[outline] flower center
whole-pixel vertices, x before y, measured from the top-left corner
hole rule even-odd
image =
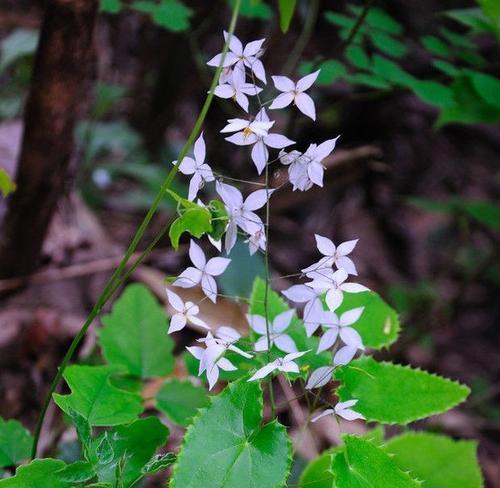
[[[247,127],[243,129],[243,133],[245,137],[246,138],[253,134],[255,134],[254,133],[250,127]]]

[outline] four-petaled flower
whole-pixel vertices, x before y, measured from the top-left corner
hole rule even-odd
[[[214,181],[214,177],[210,166],[205,162],[206,148],[202,133],[196,141],[194,145],[194,159],[186,156],[179,165],[179,171],[186,175],[193,175],[190,181],[188,199],[190,201],[194,201],[198,192],[203,186],[205,182]],[[173,161],[174,166],[178,161]]]
[[[282,358],[278,358],[270,363],[269,363],[258,370],[256,372],[248,381],[252,381],[264,378],[265,377],[276,370],[283,372],[290,373],[300,373],[299,366],[295,363],[295,359],[299,358],[305,354],[310,351],[305,351],[303,352],[296,352],[288,354]]]
[[[343,402],[338,402],[333,409],[327,409],[322,412],[311,419],[312,422],[315,422],[321,418],[330,415],[335,415],[341,417],[346,420],[350,421],[358,419],[364,419],[365,417],[361,414],[349,408],[353,406],[359,401],[354,399]]]
[[[247,96],[254,96],[258,94],[262,91],[262,88],[250,83],[245,82],[245,79],[240,76],[239,70],[232,73],[225,82],[220,84],[215,88],[214,93],[217,96],[224,99],[232,99],[246,112],[248,112],[249,102]]]
[[[229,41],[229,50],[224,58],[223,67],[225,68],[233,66],[235,70],[245,71],[245,66],[251,70],[256,77],[264,83],[266,83],[266,76],[264,67],[262,63],[258,58],[262,55],[262,45],[265,41],[265,38],[247,43],[244,47],[240,40],[233,34]],[[206,63],[207,65],[217,67],[220,65],[223,53],[219,53]],[[224,37],[227,42],[228,37],[228,33],[224,31]]]
[[[226,258],[218,257],[211,258],[207,261],[202,249],[191,239],[189,251],[189,256],[195,267],[189,267],[179,275],[173,285],[185,288],[189,288],[201,284],[202,289],[205,294],[212,302],[216,303],[217,291],[217,285],[214,276],[219,276],[225,271],[231,260]]]
[[[326,292],[326,303],[330,311],[332,312],[339,307],[343,300],[343,292],[357,293],[370,290],[366,287],[356,283],[344,283],[348,276],[347,272],[343,269],[340,269],[334,272],[331,268],[325,270],[308,272],[306,275],[314,280],[305,284],[312,288]]]
[[[302,272],[307,273],[311,271],[332,267],[334,265],[339,269],[344,269],[349,274],[354,275],[358,274],[354,263],[348,256],[354,249],[358,241],[358,239],[343,242],[337,246],[328,238],[315,234],[316,243],[318,249],[323,256],[318,262],[302,270]]]
[[[170,304],[176,312],[171,316],[170,325],[168,332],[169,334],[183,329],[186,325],[189,322],[202,328],[209,329],[209,326],[203,321],[197,317],[199,310],[199,306],[190,301],[184,302],[177,294],[170,290],[166,289],[168,300]]]
[[[296,303],[305,303],[303,317],[305,321],[313,319],[315,312],[318,308],[318,306],[322,309],[320,297],[322,294],[322,290],[317,290],[303,284],[294,285],[287,289],[282,291],[282,294],[289,300]],[[312,335],[317,328],[308,333],[308,336]],[[305,331],[308,331],[307,326]]]
[[[334,312],[324,311],[320,322],[323,328],[327,329],[322,336],[319,343],[317,351],[319,353],[332,347],[335,343],[339,335],[344,344],[359,349],[364,350],[362,339],[358,332],[350,326],[356,322],[362,314],[364,307],[359,307],[343,313],[339,318]]]
[[[277,315],[274,320],[267,323],[265,317],[258,315],[247,315],[247,319],[250,326],[256,333],[262,335],[255,344],[255,351],[267,351],[269,347],[275,346],[282,351],[289,353],[296,352],[297,348],[292,338],[284,332],[289,326],[295,311],[291,309]]]
[[[302,113],[314,120],[316,120],[316,114],[314,102],[311,97],[304,92],[312,86],[319,74],[320,70],[317,71],[305,76],[296,82],[284,76],[272,76],[275,87],[282,93],[275,98],[269,108],[272,109],[280,109],[288,106],[293,102]]]

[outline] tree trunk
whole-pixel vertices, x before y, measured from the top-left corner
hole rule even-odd
[[[98,10],[98,0],[48,0],[41,31],[40,42],[36,55],[31,87],[24,114],[24,132],[16,176],[17,190],[10,198],[0,237],[0,278],[26,275],[32,272],[38,265],[43,242],[58,200],[64,192],[68,177],[68,169],[73,147],[73,135],[75,123],[87,96],[86,91],[90,89],[90,81],[94,73],[95,59],[93,36]]]

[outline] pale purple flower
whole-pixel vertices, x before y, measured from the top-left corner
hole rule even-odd
[[[170,304],[176,312],[171,316],[170,325],[168,332],[169,334],[183,329],[188,322],[206,329],[210,329],[206,323],[197,317],[199,310],[199,306],[190,301],[184,302],[177,294],[170,290],[166,289],[168,300]]]
[[[240,72],[237,70],[232,73],[225,83],[221,83],[215,88],[214,93],[217,96],[224,99],[232,99],[246,112],[248,112],[249,102],[247,96],[254,96],[258,94],[262,91],[262,88],[250,83],[246,83],[243,75],[243,79],[239,74]]]
[[[279,157],[281,163],[288,166],[288,170],[289,180],[292,185],[293,191],[299,190],[302,191],[307,191],[314,185],[308,175],[308,161],[300,151],[294,150],[288,153],[283,150],[280,150]]]
[[[233,65],[235,70],[239,70],[244,73],[246,67],[250,69],[256,77],[264,83],[266,83],[266,76],[264,67],[262,63],[258,58],[263,54],[262,46],[266,39],[262,39],[250,42],[244,46],[238,38],[233,34],[230,39],[229,44],[229,49],[225,57],[223,64],[224,69]],[[219,53],[206,63],[210,66],[217,67],[221,64],[222,53]],[[227,42],[228,37],[228,33],[224,31],[224,37]]]
[[[282,294],[289,300],[295,303],[305,303],[303,317],[304,322],[313,321],[319,307],[323,311],[320,298],[322,294],[322,290],[317,290],[303,284],[297,284],[299,285],[294,285],[287,289],[282,291]],[[312,335],[317,328],[317,326],[312,332],[308,332],[308,336]],[[306,323],[306,332],[308,328]]]
[[[277,370],[282,372],[291,373],[300,373],[299,366],[295,363],[295,359],[299,358],[305,354],[310,351],[305,351],[303,352],[297,352],[288,354],[282,358],[279,358],[264,366],[258,370],[256,372],[248,381],[253,381],[264,378],[271,373]]]
[[[335,313],[325,311],[321,322],[322,327],[327,329],[322,336],[319,343],[317,353],[330,349],[335,343],[339,335],[341,340],[348,346],[363,350],[364,348],[361,337],[355,329],[351,327],[360,317],[365,307],[358,307],[342,314],[339,318]]]
[[[316,120],[316,114],[314,102],[311,97],[304,92],[310,88],[319,74],[320,70],[315,71],[315,72],[305,76],[296,82],[296,83],[287,77],[283,76],[272,76],[275,87],[282,93],[275,98],[269,108],[272,109],[280,109],[288,106],[293,102],[302,113],[314,120]]]
[[[179,275],[173,285],[185,288],[193,287],[200,284],[204,293],[212,302],[216,303],[217,291],[217,285],[214,277],[220,275],[225,271],[231,260],[226,258],[218,257],[211,258],[207,261],[202,249],[191,239],[189,251],[189,255],[194,267],[189,267]]]
[[[248,239],[245,240],[249,247],[249,251],[250,255],[253,255],[260,249],[265,252],[266,248],[266,238],[265,229],[263,225],[262,226],[249,235]]]
[[[341,417],[346,420],[350,421],[358,419],[366,419],[363,415],[349,408],[353,406],[359,401],[354,399],[343,402],[337,403],[334,409],[327,409],[311,419],[312,422],[315,422],[321,418],[330,415],[335,415]]]
[[[276,316],[273,321],[269,321],[267,325],[265,317],[258,315],[247,315],[247,319],[250,326],[255,332],[261,336],[255,344],[255,351],[268,351],[268,346],[272,347],[274,345],[283,352],[291,353],[298,351],[295,343],[289,335],[284,333],[290,324],[295,311],[292,309],[281,313]],[[269,338],[267,335],[267,328],[269,331]]]
[[[348,256],[354,249],[358,241],[358,239],[348,241],[341,243],[338,247],[328,238],[315,234],[316,243],[318,249],[323,256],[318,262],[306,268],[302,269],[302,272],[306,273],[324,268],[328,268],[334,265],[339,269],[344,269],[349,274],[354,275],[358,274],[354,263]]]
[[[332,378],[332,374],[335,368],[334,366],[324,366],[317,369],[313,371],[309,377],[305,387],[308,390],[322,387],[326,385]]]
[[[236,242],[237,236],[237,228],[239,227],[245,232],[251,235],[258,231],[263,229],[264,225],[261,219],[254,211],[263,207],[274,190],[268,190],[264,189],[255,191],[248,195],[244,201],[242,194],[236,187],[217,181],[216,184],[216,190],[224,202],[228,216],[228,224],[225,237],[225,249],[228,254]]]
[[[308,272],[306,275],[314,280],[305,284],[309,287],[326,292],[326,303],[331,313],[339,307],[343,300],[343,292],[356,293],[370,290],[366,287],[356,283],[344,283],[348,277],[347,273],[344,269],[340,269],[334,272],[331,268],[325,270]]]
[[[189,186],[188,201],[194,201],[198,192],[203,186],[205,182],[214,181],[214,177],[210,166],[205,162],[206,148],[202,133],[196,141],[194,145],[194,159],[190,157],[184,157],[179,166],[179,171],[186,175],[192,175]],[[174,166],[178,161],[173,161]]]
[[[241,337],[241,334],[233,328],[229,326],[220,326],[216,332],[215,337],[209,332],[205,338],[196,339],[197,341],[206,343],[208,348],[212,347],[216,349],[230,350],[248,359],[253,358],[252,354],[246,352],[234,345]]]

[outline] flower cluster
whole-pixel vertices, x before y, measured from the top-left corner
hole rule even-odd
[[[307,383],[307,389],[322,387],[330,381],[334,368],[348,363],[358,351],[364,350],[362,338],[353,326],[363,313],[363,306],[337,314],[336,309],[342,304],[344,292],[357,293],[368,289],[364,286],[346,281],[349,275],[356,276],[358,270],[349,255],[356,246],[357,240],[345,242],[337,246],[328,238],[316,235],[317,248],[322,255],[319,261],[300,271],[309,281],[292,287],[282,293],[291,301],[304,305],[303,320],[306,336],[310,337],[321,328],[322,332],[316,351],[299,351],[291,334],[287,332],[293,322],[296,311],[291,309],[279,314],[272,320],[265,316],[254,314],[246,315],[255,342],[243,349],[236,344],[243,338],[239,332],[227,325],[218,328],[214,334],[209,330],[206,337],[198,339],[199,346],[187,347],[188,351],[199,361],[199,375],[206,373],[210,390],[219,378],[220,370],[233,371],[238,368],[225,356],[229,350],[248,360],[258,357],[260,366],[247,381],[260,380],[276,372],[299,374],[300,368],[296,361],[310,353],[321,354],[332,350],[332,365],[317,369],[311,373]],[[287,166],[289,182],[293,190],[307,191],[314,185],[323,186],[325,168],[323,162],[334,151],[338,136],[317,144],[312,142],[303,153],[297,150],[286,152],[295,142],[284,135],[274,132],[275,120],[271,120],[265,107],[272,111],[293,105],[307,117],[316,120],[316,109],[313,99],[306,93],[318,78],[319,70],[296,81],[284,76],[271,76],[277,94],[268,102],[262,102],[260,98],[267,82],[266,71],[260,58],[264,52],[264,38],[244,44],[235,36],[224,33],[229,49],[225,56],[220,52],[206,64],[216,67],[222,64],[223,70],[213,95],[233,101],[248,115],[241,118],[230,118],[220,132],[228,135],[225,140],[234,145],[251,147],[249,156],[259,175],[275,162]],[[245,196],[223,176],[216,173],[206,161],[206,147],[202,132],[194,146],[193,157],[185,157],[178,166],[181,172],[190,177],[188,201],[197,199],[198,192],[208,183],[214,182],[214,191],[220,198],[228,216],[223,238],[224,251],[228,255],[242,233],[251,254],[267,251],[267,223],[258,215],[258,211],[267,206],[275,189],[266,186]],[[192,264],[173,281],[173,287],[190,288],[199,285],[206,298],[215,303],[218,295],[217,278],[230,266],[231,259],[219,256],[208,259],[199,245],[191,239],[189,253]],[[198,316],[199,306],[191,302],[185,302],[169,288],[168,299],[175,312],[172,317],[169,333],[181,330],[189,323],[204,329],[210,329]],[[349,420],[363,417],[349,408],[357,402],[350,400],[325,411],[316,418],[332,413]],[[257,102],[258,108],[253,116],[249,115],[251,98]],[[222,253],[222,240],[211,243]],[[271,150],[280,150],[274,159],[270,158]],[[285,355],[276,357],[281,352]]]

